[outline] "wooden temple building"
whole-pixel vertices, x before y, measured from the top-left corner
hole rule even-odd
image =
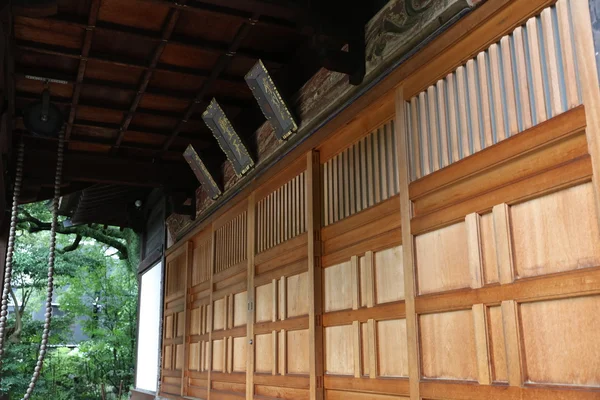
[[[136,366],[138,381],[132,399],[523,400],[600,400],[600,92],[597,54],[600,50],[600,0],[381,0],[352,2],[339,0],[62,0],[54,1],[14,1],[2,7],[1,136],[3,210],[9,209],[17,145],[26,145],[22,203],[51,198],[57,140],[34,135],[27,129],[22,113],[47,90],[64,117],[65,150],[61,208],[74,224],[96,223],[132,227],[142,234],[140,307],[156,303],[157,329],[143,328],[140,315],[138,357],[156,354]],[[145,289],[144,277],[153,269],[159,278],[156,290]],[[145,335],[157,335],[153,345],[142,345]]]

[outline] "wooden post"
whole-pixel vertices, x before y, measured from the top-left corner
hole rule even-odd
[[[415,310],[415,285],[413,236],[410,229],[411,215],[411,202],[409,197],[408,188],[410,182],[409,153],[405,120],[405,102],[402,88],[399,88],[396,93],[395,101],[396,113],[396,127],[399,175],[399,192],[402,232],[403,261],[405,294],[405,301],[407,332],[410,400],[420,400],[419,392],[420,370],[418,355],[417,316]]]
[[[595,202],[598,221],[600,225],[600,94],[596,63],[590,12],[588,0],[574,0],[570,1],[577,56],[577,64],[587,124],[586,135],[588,146],[588,151],[591,157],[593,175],[592,179],[595,195]]]
[[[248,199],[248,212],[247,235],[248,239],[247,244],[247,260],[248,264],[247,277],[247,343],[246,376],[246,399],[252,399],[254,395],[254,387],[253,383],[254,369],[254,321],[255,317],[254,308],[255,301],[254,278],[255,267],[254,262],[256,235],[256,231],[255,226],[256,222],[255,213],[255,193],[253,192]]]
[[[321,209],[320,202],[320,169],[319,152],[312,151],[307,154],[306,193],[306,206],[308,241],[308,268],[310,301],[309,308],[309,345],[310,357],[309,361],[310,369],[310,400],[320,400],[324,399],[323,370],[323,337],[322,314],[322,282],[320,226],[321,220],[320,213]]]

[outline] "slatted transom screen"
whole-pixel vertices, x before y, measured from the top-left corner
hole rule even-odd
[[[398,194],[397,155],[393,121],[389,121],[353,145],[324,163],[322,168],[323,180],[323,224],[326,226],[348,217]]]
[[[259,253],[278,245],[303,233],[306,231],[306,216],[305,173],[302,172],[257,203],[257,250]]]
[[[545,9],[540,16],[534,17],[508,35],[426,90],[413,97],[406,103],[407,125],[411,152],[411,180],[418,179],[503,140],[581,104],[581,91],[578,75],[571,13],[568,1],[561,1],[557,6]]]

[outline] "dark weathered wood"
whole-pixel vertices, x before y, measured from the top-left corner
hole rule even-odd
[[[74,59],[81,59],[82,57],[77,50],[73,50],[68,48],[57,46],[50,46],[39,43],[20,40],[15,40],[16,49],[42,54],[58,56]],[[119,56],[111,55],[96,55],[87,59],[110,64],[146,70],[149,68],[138,61]],[[178,66],[165,64],[153,69],[157,72],[166,72],[205,78],[210,76],[211,72],[194,68],[189,68]],[[224,74],[219,76],[219,80],[227,81],[235,83],[243,83],[243,78],[230,76]]]
[[[161,40],[156,47],[150,62],[148,68],[144,74],[136,93],[135,97],[129,108],[129,112],[125,117],[119,129],[119,133],[112,151],[115,153],[121,144],[135,113],[152,77],[154,68],[156,67],[166,45],[172,34],[178,19],[180,11],[175,9],[171,9],[169,14],[166,19],[161,36]]]
[[[87,58],[89,54],[93,39],[101,1],[99,0],[93,0],[91,4],[90,9],[87,26],[85,27],[86,31],[76,80],[74,84],[74,89],[72,99],[71,108],[68,119],[68,124],[65,131],[65,139],[68,140],[72,132],[72,125],[74,121],[76,112],[76,108],[78,104],[81,91],[81,84],[84,78],[87,64]]]
[[[87,153],[67,152],[64,159],[63,182],[78,181],[93,183],[102,183],[117,184],[146,187],[166,187],[186,189],[195,186],[195,178],[185,163],[168,163],[135,161],[125,158],[104,156]],[[29,149],[27,153],[24,172],[24,179],[37,180],[51,182],[53,178],[56,155],[55,151],[49,151]]]
[[[247,36],[251,29],[259,19],[260,13],[254,12],[252,16],[237,30],[236,34],[229,47],[227,53],[221,56],[213,68],[209,77],[204,83],[193,102],[189,106],[183,117],[179,122],[173,132],[170,138],[166,140],[163,146],[162,152],[167,151],[175,139],[181,131],[183,126],[195,112],[199,104],[203,102],[206,95],[222,72],[228,67],[245,37]]]

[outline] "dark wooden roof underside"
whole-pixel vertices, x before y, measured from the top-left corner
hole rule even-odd
[[[243,78],[258,59],[262,60],[276,81],[284,97],[290,98],[321,67],[314,44],[316,40],[331,47],[341,48],[345,43],[346,24],[357,23],[347,17],[348,9],[356,6],[339,0],[318,2],[318,10],[309,8],[308,1],[214,0],[172,2],[159,0],[58,0],[58,14],[42,18],[12,15],[13,99],[13,148],[21,135],[25,139],[27,150],[25,201],[51,197],[52,173],[56,140],[35,138],[25,130],[21,113],[28,104],[39,100],[46,78],[63,82],[48,84],[52,99],[65,116],[67,137],[64,192],[75,191],[95,183],[143,186],[169,186],[168,190],[194,189],[198,184],[181,156],[188,143],[193,144],[214,172],[219,173],[219,165],[226,159],[200,116],[210,100],[215,97],[252,152],[256,150],[252,135],[265,119]],[[374,14],[383,1],[367,3],[361,11],[351,11],[365,19]]]

